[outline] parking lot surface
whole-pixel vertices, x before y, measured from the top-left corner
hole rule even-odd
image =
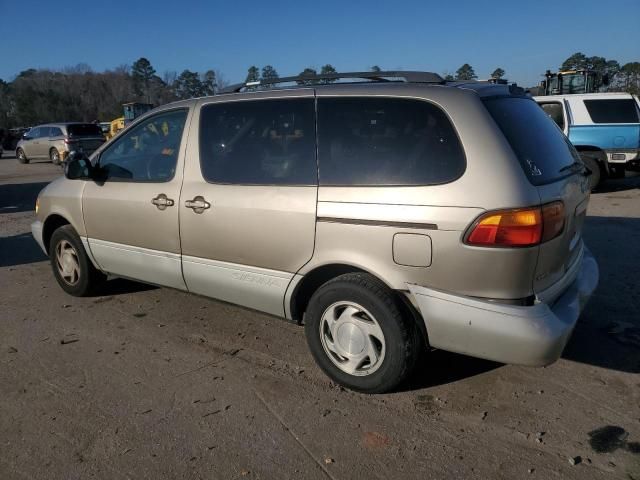
[[[349,392],[331,383],[313,363],[300,326],[235,306],[176,291],[119,280],[110,281],[101,297],[71,298],[56,285],[47,259],[29,234],[36,195],[62,171],[48,162],[21,165],[5,153],[0,168],[0,479],[173,478],[351,479],[508,478],[640,478],[640,175],[609,182],[601,192],[592,195],[584,238],[600,264],[600,285],[586,309],[561,360],[545,369],[508,366],[443,352],[426,354],[410,383],[394,394],[370,396]]]

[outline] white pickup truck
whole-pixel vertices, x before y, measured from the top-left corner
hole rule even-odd
[[[583,94],[540,96],[534,98],[563,131],[579,152],[583,160],[592,171],[592,187],[596,186],[606,178],[624,177],[626,170],[640,170],[640,103],[637,97],[627,93],[593,93]]]

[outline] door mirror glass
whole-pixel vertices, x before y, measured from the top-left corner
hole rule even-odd
[[[65,177],[72,180],[77,179],[88,179],[92,178],[93,171],[93,167],[90,161],[83,153],[72,151],[69,155],[65,164],[64,169]]]

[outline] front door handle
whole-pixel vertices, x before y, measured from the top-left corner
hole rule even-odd
[[[164,194],[159,194],[159,195],[151,200],[152,204],[156,205],[159,210],[164,210],[168,207],[174,205],[174,200],[169,198]]]
[[[197,196],[192,200],[188,200],[185,202],[185,206],[194,210],[194,212],[200,214],[204,212],[204,210],[211,208],[211,204],[205,200],[202,196]]]

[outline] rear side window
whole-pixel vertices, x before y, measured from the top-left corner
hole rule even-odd
[[[99,125],[93,124],[73,124],[67,126],[67,132],[70,137],[85,136],[103,136]]]
[[[597,100],[584,100],[585,106],[591,118],[594,123],[637,123],[640,121],[637,108],[636,103],[633,99],[623,99]]]
[[[379,98],[323,98],[318,101],[318,133],[319,179],[321,185],[432,185],[450,182],[460,177],[465,170],[466,162],[463,150],[453,126],[442,110],[429,102],[406,99]]]
[[[57,127],[50,127],[49,132],[49,136],[52,137],[56,137],[61,136],[63,135],[61,129]]]
[[[314,107],[314,99],[302,99],[255,100],[205,105],[200,113],[200,158],[202,174],[207,182],[252,185],[317,185],[317,173]]]
[[[547,103],[541,103],[540,106],[551,119],[563,130],[565,126],[562,103],[557,102],[551,102]]]
[[[563,169],[580,160],[576,151],[567,138],[558,127],[533,100],[525,98],[508,97],[485,99],[486,107],[510,144],[528,178],[533,185],[540,185],[552,182],[567,175],[572,173],[570,169]]]

